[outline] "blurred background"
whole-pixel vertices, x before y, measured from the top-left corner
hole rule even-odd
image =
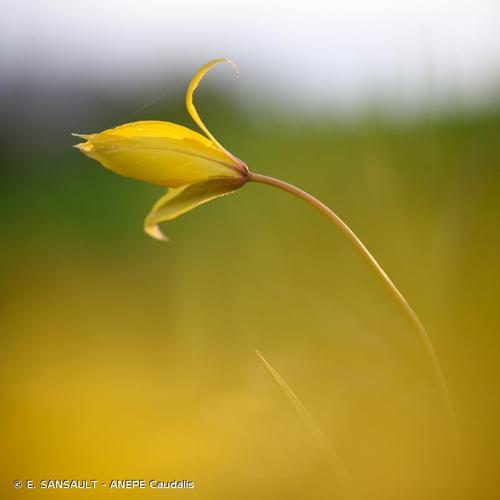
[[[338,484],[303,424],[255,356],[256,347],[299,396],[353,477],[360,499],[488,499],[500,496],[499,294],[500,136],[500,6],[494,0],[245,2],[87,1],[4,1],[0,20],[0,197],[2,220],[0,341],[2,462],[0,484],[3,498],[132,498],[268,499],[342,498]],[[425,354],[413,330],[381,285],[337,230],[302,202],[266,186],[249,185],[230,196],[202,207],[164,227],[172,242],[163,245],[143,235],[142,220],[163,190],[112,174],[70,147],[76,142],[69,132],[92,133],[133,120],[162,119],[195,128],[184,107],[185,88],[199,66],[217,56],[229,56],[240,65],[240,79],[235,81],[230,67],[221,66],[208,75],[197,95],[198,110],[216,138],[257,172],[277,176],[308,190],[339,213],[361,237],[412,304],[430,333],[447,377],[462,436],[462,459],[456,460],[448,441],[449,430]],[[191,491],[68,491],[14,490],[13,480],[65,479],[192,479],[197,486]]]

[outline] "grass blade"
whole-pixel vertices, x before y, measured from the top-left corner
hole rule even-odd
[[[352,480],[348,471],[331,445],[324,435],[311,415],[297,396],[289,386],[258,350],[255,351],[259,359],[273,380],[284,394],[289,402],[297,413],[307,429],[325,459],[332,469],[339,486],[346,495],[349,492],[353,493],[353,485]]]

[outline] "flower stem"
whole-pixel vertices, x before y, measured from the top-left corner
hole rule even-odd
[[[440,395],[442,399],[450,426],[453,447],[458,451],[459,445],[459,432],[454,410],[444,375],[437,355],[431,340],[422,323],[406,299],[363,243],[343,220],[327,206],[308,193],[290,184],[276,178],[254,173],[249,173],[249,180],[279,188],[303,200],[328,218],[348,239],[366,263],[381,280],[416,331],[423,347],[428,356]]]

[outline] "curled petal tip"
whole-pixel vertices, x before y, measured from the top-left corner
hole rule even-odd
[[[235,71],[236,78],[239,78],[239,68],[237,64],[235,62],[228,58],[222,58],[222,61],[229,63],[234,69]]]
[[[197,111],[193,101],[193,95],[199,84],[206,74],[215,66],[224,62],[229,63],[234,69],[238,78],[239,74],[239,70],[237,65],[230,59],[220,57],[222,58],[216,58],[203,65],[197,72],[192,79],[188,87],[186,95],[186,106],[190,115],[195,122],[211,141],[222,151],[234,160],[239,162],[239,160],[222,146],[209,131],[201,119]]]
[[[235,72],[237,79],[239,76],[239,68],[237,64],[231,59],[226,57],[217,57],[219,58],[215,58],[203,65],[200,71],[206,68],[206,69],[205,73],[210,69],[220,63],[226,63],[230,64],[233,68]]]

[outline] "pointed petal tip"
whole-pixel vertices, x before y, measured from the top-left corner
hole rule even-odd
[[[89,142],[84,142],[86,143],[81,143],[73,145],[73,147],[85,153],[86,153],[92,150],[93,149],[93,145]]]
[[[72,136],[77,137],[83,139],[88,142],[86,142],[80,143],[72,146],[79,150],[83,152],[89,152],[93,147],[93,145],[89,142],[88,138],[89,140],[90,135],[86,134],[83,134],[71,133]]]
[[[145,225],[144,230],[148,236],[149,236],[158,241],[162,241],[167,242],[171,240],[159,229],[158,225]]]

